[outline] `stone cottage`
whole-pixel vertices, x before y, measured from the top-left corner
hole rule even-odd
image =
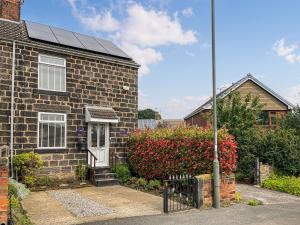
[[[33,151],[40,154],[45,162],[44,174],[72,174],[78,164],[88,161],[92,167],[103,168],[96,173],[109,172],[109,169],[115,161],[120,162],[126,160],[126,144],[129,133],[137,127],[137,95],[138,65],[125,53],[110,41],[69,31],[55,27],[22,20],[20,18],[20,10],[23,0],[0,0],[0,145],[9,145],[11,151],[15,154]],[[99,182],[108,176],[99,176]]]

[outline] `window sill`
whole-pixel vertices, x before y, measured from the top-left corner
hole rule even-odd
[[[40,89],[36,89],[32,92],[39,94],[55,95],[60,96],[69,96],[69,93],[67,92],[56,91],[46,90]]]
[[[46,148],[38,148],[33,151],[36,153],[42,154],[57,153],[68,153],[68,149],[66,148],[52,148],[54,149],[50,148],[52,149]]]

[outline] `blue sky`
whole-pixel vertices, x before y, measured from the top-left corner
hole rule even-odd
[[[139,108],[149,107],[160,111],[164,118],[181,118],[185,116],[204,101],[211,95],[211,62],[210,17],[210,0],[152,0],[136,1],[114,0],[50,0],[46,1],[34,0],[26,0],[21,10],[23,19],[55,26],[112,40],[142,65],[139,77]],[[222,88],[250,73],[284,97],[294,103],[300,103],[300,46],[298,47],[300,39],[300,32],[298,28],[300,1],[294,0],[216,0],[217,70],[217,85]]]

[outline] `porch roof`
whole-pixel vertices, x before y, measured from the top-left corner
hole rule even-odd
[[[113,123],[117,123],[119,122],[119,118],[117,117],[116,113],[112,108],[98,107],[87,106],[86,109],[86,122],[94,122]]]

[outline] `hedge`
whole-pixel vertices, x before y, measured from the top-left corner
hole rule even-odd
[[[179,127],[181,128],[171,129],[165,128],[154,130],[147,129],[142,131],[138,130],[131,134],[129,138],[129,163],[132,170],[140,176],[149,179],[161,179],[167,177],[168,175],[189,174],[193,175],[212,172],[213,158],[213,133],[211,129],[206,129],[195,127]],[[236,143],[232,136],[228,134],[226,130],[223,129],[218,132],[219,156],[221,172],[228,174],[232,173],[236,168],[237,159],[236,150]]]
[[[299,176],[300,174],[300,137],[293,130],[285,129],[265,129],[253,128],[242,132],[242,134],[237,138],[238,146],[238,159],[237,171],[240,178],[249,178],[253,179],[255,170],[255,161],[256,157],[260,157],[260,161],[267,164],[272,165],[279,174]]]

